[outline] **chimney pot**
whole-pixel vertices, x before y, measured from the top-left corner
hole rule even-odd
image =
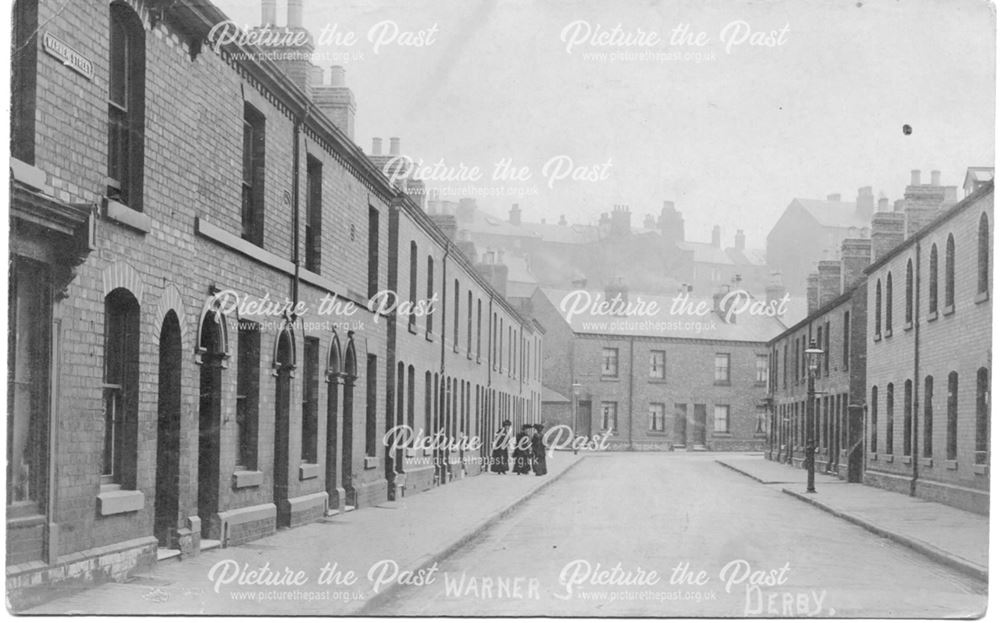
[[[303,22],[303,0],[288,0],[287,9],[287,28],[294,29],[302,28]]]
[[[330,86],[335,87],[342,87],[346,86],[346,72],[343,66],[333,65],[330,72]]]
[[[911,185],[916,186],[920,185],[921,171],[919,170],[911,170]]]
[[[263,26],[274,25],[276,21],[276,0],[261,0],[261,25]]]
[[[400,155],[400,138],[396,137],[390,137],[390,155],[395,156]]]
[[[382,156],[382,139],[378,137],[372,138],[372,156]]]

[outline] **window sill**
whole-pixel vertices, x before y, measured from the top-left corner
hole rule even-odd
[[[765,381],[757,381],[754,383],[754,387],[765,387],[767,386],[767,382]]]
[[[979,304],[985,302],[989,300],[989,294],[989,291],[979,292],[974,299],[975,304]]]
[[[103,199],[104,213],[105,217],[136,230],[144,234],[150,231],[152,221],[150,217],[142,213],[112,199],[105,197]]]
[[[467,360],[471,361],[473,359],[473,355],[471,351],[470,351],[468,352],[467,353]]]
[[[922,458],[921,461],[921,465],[925,467],[933,467],[933,458]]]
[[[416,335],[418,332],[415,325],[413,324],[408,324],[407,329],[410,334]]]
[[[867,458],[871,461],[878,461],[878,453],[876,452],[874,453],[869,453]]]
[[[908,321],[904,323],[903,327],[904,331],[908,331],[912,330],[913,326],[913,325],[912,321]]]
[[[904,455],[905,456],[901,457],[901,462],[904,464],[908,465],[912,464],[912,458],[913,457]]]
[[[431,342],[435,341],[434,340],[433,332],[429,331],[425,331],[425,337],[426,341]]]
[[[874,336],[873,340],[874,342],[878,342],[881,341],[882,337],[881,333],[879,332],[880,333],[875,333]]]
[[[887,463],[893,463],[894,461],[894,455],[890,454],[886,454],[882,456],[882,462]]]
[[[713,431],[712,433],[712,437],[715,438],[731,438],[733,437],[733,433],[729,432],[717,432]]]
[[[931,311],[933,312],[929,312],[927,318],[928,322],[930,322],[934,321],[938,319],[938,312],[936,311]]]
[[[261,486],[263,484],[264,476],[263,472],[254,470],[238,470],[233,473],[233,488],[237,489]]]
[[[319,465],[315,463],[304,463],[299,466],[299,480],[302,481],[318,478],[320,469]]]
[[[973,466],[973,473],[977,475],[986,475],[988,471],[988,465],[984,464],[977,464]]]
[[[119,485],[102,485],[101,492],[97,495],[98,513],[102,516],[107,516],[138,511],[144,509],[144,494],[137,490],[122,490]]]
[[[616,382],[620,380],[619,377],[615,376],[603,376],[599,379],[603,382]]]
[[[956,460],[945,460],[945,468],[948,470],[957,470],[958,468],[958,461]]]
[[[953,304],[951,305],[947,305],[943,308],[942,313],[944,316],[948,316],[954,314],[955,309]]]
[[[647,383],[654,384],[667,384],[667,380],[662,378],[649,378]]]
[[[377,468],[378,464],[378,457],[366,456],[364,460],[364,469],[368,470],[369,469],[373,469]]]
[[[893,332],[891,328],[887,328],[884,332],[883,337],[888,338],[892,337],[893,333]]]
[[[712,384],[715,386],[731,386],[731,382],[729,381],[721,381],[717,380]]]
[[[669,436],[667,432],[665,431],[661,431],[647,430],[647,435],[651,436],[660,437],[667,437]]]
[[[453,347],[453,353],[457,354],[458,352],[459,354],[460,350],[457,344],[454,346]]]

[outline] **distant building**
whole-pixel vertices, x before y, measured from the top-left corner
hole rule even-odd
[[[684,298],[692,308],[702,305],[703,314],[671,309],[675,300],[665,296],[631,294],[620,282],[604,291],[537,289],[531,299],[531,313],[545,329],[546,356],[543,365],[543,387],[572,401],[569,412],[561,400],[547,398],[543,389],[542,419],[545,423],[575,423],[578,434],[593,435],[611,429],[610,443],[614,449],[655,450],[761,450],[766,445],[766,411],[760,403],[768,378],[768,341],[784,329],[773,317],[738,314],[732,323],[724,319],[725,298]],[[592,301],[613,299],[616,294],[631,304],[656,303],[660,310],[650,315],[640,313],[605,316],[588,311],[568,317],[561,305],[567,296],[585,296]]]
[[[805,287],[807,274],[813,270],[816,262],[823,259],[836,259],[841,241],[847,238],[868,238],[868,227],[874,207],[874,200],[871,187],[860,188],[856,202],[843,202],[839,194],[831,194],[824,200],[797,198],[793,199],[771,230],[767,238],[766,263],[770,270],[780,272],[784,283],[792,293],[801,294]]]

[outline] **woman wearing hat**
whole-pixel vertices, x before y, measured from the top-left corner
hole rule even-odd
[[[511,433],[510,428],[512,423],[508,420],[504,420],[495,434],[491,455],[491,462],[490,471],[499,474],[506,474],[509,468],[508,453],[508,447],[510,443]]]

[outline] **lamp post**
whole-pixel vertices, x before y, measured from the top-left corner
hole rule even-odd
[[[805,350],[808,372],[806,426],[807,439],[806,456],[807,478],[807,493],[815,493],[815,378],[819,367],[820,357],[824,351],[818,348],[814,339],[810,339],[809,347]]]

